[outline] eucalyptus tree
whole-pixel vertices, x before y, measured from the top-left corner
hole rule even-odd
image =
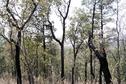
[[[57,39],[53,31],[53,30],[52,26],[50,29],[51,29],[52,36],[55,41],[59,43],[61,50],[61,79],[63,84],[64,82],[64,44],[65,40],[66,28],[66,20],[68,16],[69,11],[71,2],[71,0],[68,0],[68,2],[65,0],[60,0],[62,1],[59,0],[57,1],[56,2],[56,6],[59,14],[61,18],[62,27],[62,31],[63,31],[61,42],[59,39]]]
[[[17,35],[15,35],[16,39],[16,40],[11,38],[9,39],[6,37],[2,35],[8,42],[14,42],[16,52],[15,50],[15,66],[16,70],[17,84],[22,84],[21,70],[20,59],[21,43],[22,31],[30,20],[35,11],[37,7],[37,5],[35,1],[33,0],[31,1],[32,9],[29,7],[25,8],[25,7],[21,9],[21,6],[25,4],[28,5],[28,3],[24,3],[19,1],[14,2],[16,1],[7,0],[5,3],[4,8],[5,6],[6,11],[7,12],[3,14],[5,15],[9,25],[12,25],[10,26],[14,29],[15,27]],[[24,12],[25,11],[30,9],[32,11],[29,11],[30,14]],[[22,12],[24,13],[22,15],[21,12]],[[21,3],[21,5],[18,4]],[[1,18],[4,19],[6,18]]]
[[[120,62],[121,58],[120,55],[121,57],[120,52],[120,30],[121,30],[119,26],[120,25],[119,22],[119,0],[116,0],[116,25],[117,39],[117,59],[118,57],[117,61],[118,59],[117,70],[117,80],[118,84],[121,84],[121,79],[120,66]]]
[[[112,7],[110,7],[112,2],[114,1],[112,0],[107,1],[109,0],[95,0],[94,2],[91,0],[87,0],[83,2],[89,1],[89,3],[90,5],[87,6],[89,9],[93,10],[92,17],[92,23],[91,21],[92,25],[92,32],[91,32],[89,41],[93,40],[94,36],[93,37],[93,32],[95,27],[94,24],[95,26],[97,21],[98,24],[96,25],[100,25],[97,27],[100,28],[101,32],[100,37],[101,42],[100,40],[101,43],[100,44],[100,50],[103,51],[104,50],[104,46],[102,45],[104,45],[103,38],[103,28],[106,18],[105,20],[105,16],[102,16],[104,15],[102,14],[108,14],[108,11],[107,12],[107,13],[106,12],[106,10],[110,10],[112,10],[110,8]],[[104,69],[100,69],[103,67],[101,65],[100,67],[99,82],[101,84],[102,82],[102,76],[101,78],[102,70]],[[91,53],[92,53],[92,49],[90,49]],[[99,19],[98,21],[96,18],[100,18]],[[92,67],[92,61],[91,63],[91,67]],[[92,55],[91,56],[91,61],[92,59]],[[91,68],[91,73],[92,73],[92,69]],[[91,7],[93,8],[90,8],[90,6],[91,4]],[[98,13],[98,17],[96,16]],[[91,48],[90,45],[89,48]],[[96,19],[97,20],[93,20],[95,19]],[[84,4],[86,4],[85,2]],[[111,77],[110,78],[111,80]]]
[[[85,39],[87,38],[86,35],[87,30],[89,30],[87,27],[88,24],[89,26],[89,19],[88,14],[87,16],[83,9],[77,9],[73,17],[70,18],[70,22],[71,20],[70,25],[67,35],[68,39],[69,39],[72,46],[73,52],[73,58],[72,73],[72,84],[75,84],[75,76],[76,64],[77,54],[78,54],[81,47],[84,42]]]

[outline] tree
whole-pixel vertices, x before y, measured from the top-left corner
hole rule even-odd
[[[67,35],[68,39],[69,39],[72,46],[73,54],[73,58],[72,73],[72,84],[75,84],[75,80],[76,76],[75,78],[76,66],[76,62],[77,56],[79,52],[79,51],[81,48],[84,41],[87,37],[86,38],[86,33],[88,29],[88,26],[87,25],[89,24],[88,20],[89,22],[89,17],[88,16],[84,11],[83,9],[77,9],[74,16],[70,18],[70,22],[71,20],[70,25]]]
[[[76,58],[79,50],[83,42],[81,34],[77,34],[79,33],[81,33],[79,32],[83,30],[79,30],[79,25],[78,27],[79,23],[75,26],[73,22],[73,25],[69,32],[69,36],[68,34],[69,37],[68,37],[70,40],[71,44],[73,48],[73,55],[74,59],[73,60],[72,73],[72,84],[75,84],[75,68]]]
[[[16,27],[17,31],[17,42],[15,42],[15,46],[16,50],[15,59],[16,70],[17,80],[17,84],[22,84],[21,72],[20,63],[20,53],[21,47],[20,49],[21,45],[21,33],[24,28],[31,18],[34,13],[36,9],[37,5],[34,1],[35,0],[32,0],[34,6],[33,10],[32,10],[30,15],[29,16],[24,22],[24,24],[23,22],[21,26],[18,25],[20,25],[18,21],[15,17],[15,16],[9,6],[10,0],[7,0],[6,5],[6,9],[9,17],[8,18],[9,23],[14,27]],[[12,41],[12,37],[10,40]]]
[[[106,57],[106,53],[103,47],[102,50],[98,51],[97,49],[96,51],[96,48],[92,42],[91,39],[91,34],[89,31],[89,39],[88,44],[89,48],[91,48],[94,52],[100,63],[100,68],[101,72],[103,72],[106,84],[110,84],[112,81],[111,80],[111,76],[108,66],[107,58]],[[100,81],[99,83],[101,83]],[[100,53],[100,51],[101,51],[101,52]]]
[[[63,30],[62,39],[61,41],[58,39],[56,37],[53,31],[52,27],[50,28],[51,29],[51,31],[53,38],[56,42],[58,42],[60,46],[61,49],[61,79],[63,84],[64,79],[64,41],[65,41],[65,33],[66,31],[65,30],[66,30],[66,20],[68,16],[68,13],[69,13],[69,8],[70,8],[71,0],[68,1],[68,3],[66,4],[66,9],[63,10],[66,10],[64,15],[64,12],[62,12],[62,10],[60,9],[60,6],[61,6],[61,2],[58,3],[57,5],[58,11],[62,19],[62,30]],[[52,26],[52,25],[51,26]]]

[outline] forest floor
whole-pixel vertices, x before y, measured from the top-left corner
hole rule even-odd
[[[5,77],[7,78],[3,77],[5,78],[0,78],[0,84],[17,84],[15,79],[13,78]],[[62,84],[60,82],[54,83],[49,83],[48,81],[42,82],[44,81],[40,81],[37,83],[34,84]],[[29,84],[29,82],[25,80],[24,79],[22,84]],[[64,84],[71,84],[71,82],[65,81]],[[77,83],[74,84],[84,84],[86,83],[82,82],[79,82]],[[113,84],[118,84],[118,83],[114,81]],[[87,84],[91,84],[90,81],[87,83],[86,84]],[[125,82],[120,83],[122,84],[126,84]],[[100,84],[98,83],[92,83],[95,84]]]

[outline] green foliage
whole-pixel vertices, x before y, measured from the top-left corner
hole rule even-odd
[[[60,78],[61,60],[59,47],[56,42],[54,42],[51,35],[50,30],[43,27],[44,23],[48,20],[49,16],[52,17],[50,13],[53,6],[57,6],[61,11],[63,15],[66,11],[66,6],[68,5],[67,0],[33,0],[38,4],[37,9],[33,16],[27,24],[22,32],[23,35],[21,45],[22,43],[21,50],[21,67],[23,75],[24,76],[22,77],[27,76],[27,71],[31,69],[31,73],[33,73],[33,76],[43,78],[45,73],[47,75],[47,79],[53,77],[55,81],[59,80]],[[92,11],[94,3],[95,0],[82,0],[83,7],[75,9],[74,14],[69,20],[70,20],[70,24],[66,22],[68,24],[68,28],[66,36],[66,40],[69,39],[68,44],[66,41],[65,46],[65,66],[64,64],[65,70],[65,78],[71,80],[71,74],[72,70],[71,69],[73,66],[73,49],[70,45],[70,41],[73,45],[75,42],[75,45],[76,49],[81,42],[81,41],[85,41],[84,42],[80,48],[79,51],[76,61],[75,74],[78,79],[84,81],[85,77],[85,62],[87,62],[87,67],[88,79],[90,82],[90,74],[89,72],[90,66],[89,62],[90,60],[89,56],[90,54],[87,43],[88,33],[88,31],[91,31],[92,25],[91,26],[92,20]],[[106,30],[110,30],[111,29],[107,29],[106,24],[115,19],[111,17],[110,13],[113,13],[113,9],[111,5],[112,4],[114,0],[96,0],[96,5],[94,29],[94,37],[93,42],[96,46],[96,48],[99,48],[99,33],[101,22],[100,6],[103,5],[103,21],[104,27]],[[12,46],[13,48],[11,52],[10,42],[9,44],[6,40],[1,39],[3,37],[0,37],[0,76],[2,77],[2,75],[6,73],[11,74],[15,73],[15,67],[14,63],[15,55],[15,43],[12,42]],[[16,18],[20,27],[24,21],[25,22],[34,6],[32,0],[21,0],[23,1],[17,0],[18,1],[13,0],[15,1],[10,2],[9,6],[12,12]],[[118,77],[116,69],[117,65],[120,62],[116,59],[118,58],[117,54],[117,50],[115,46],[116,42],[115,43],[116,37],[115,33],[114,34],[115,39],[110,41],[113,43],[111,43],[105,37],[105,46],[107,54],[107,57],[109,61],[109,67],[111,71],[113,78],[113,80]],[[6,30],[10,32],[9,28],[12,28],[12,37],[15,42],[16,42],[15,38],[16,34],[15,27],[14,28],[12,24],[7,24],[9,23],[8,18],[12,21],[12,17],[9,17],[6,12],[5,7],[2,7],[0,10],[1,13],[0,18],[1,27],[0,28],[0,33],[3,34],[9,38],[9,33],[6,33]],[[126,81],[126,70],[125,45],[125,41],[124,44],[120,44],[120,54],[121,60],[120,65],[121,79]],[[97,79],[99,72],[98,74],[99,68],[99,63],[95,56],[93,56],[93,62],[97,61],[94,65],[96,78]],[[45,39],[46,45],[46,49],[42,48],[44,47],[43,42],[44,38]],[[107,31],[108,36],[108,37],[112,36]],[[2,29],[6,28],[5,33]],[[110,33],[113,34],[111,32],[116,32],[116,30],[114,31],[110,31]],[[46,34],[44,37],[43,32],[43,30]],[[3,2],[4,4],[5,6],[5,2]]]
[[[5,58],[4,53],[3,54],[4,49],[1,45],[0,48],[0,75],[3,75],[4,72],[6,72],[6,62]],[[0,42],[0,44],[1,44],[1,43]]]

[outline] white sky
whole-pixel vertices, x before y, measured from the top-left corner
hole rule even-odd
[[[62,34],[62,28],[61,21],[60,20],[54,12],[53,12],[51,16],[51,21],[54,21],[54,27],[57,29],[55,33],[56,37],[60,38]],[[122,21],[121,22],[121,26],[122,24],[123,26],[126,21],[126,17],[125,19],[126,15],[126,0],[118,0],[120,1],[119,8],[120,9],[122,10],[119,10],[119,18],[122,18],[118,20]],[[81,1],[83,0],[71,0],[71,5],[69,13],[68,17],[69,15],[69,17],[73,15],[74,13],[73,12],[76,7],[79,8],[81,7]],[[115,22],[111,24],[110,23],[110,27],[113,27],[111,28],[115,27]],[[69,18],[67,18],[66,26],[67,25],[69,25],[69,20],[68,22]],[[115,6],[115,8],[116,8],[116,7]],[[126,24],[125,23],[125,25],[126,25]]]
[[[55,33],[56,37],[60,38],[62,34],[62,27],[61,22],[59,16],[58,18],[55,12],[54,11],[50,17],[51,21],[54,21],[54,27],[57,29]],[[71,0],[71,3],[69,12],[68,17],[72,16],[73,14],[74,9],[77,8],[81,7],[81,1],[83,0]],[[67,25],[69,25],[68,19],[70,18],[67,18],[66,26]]]

